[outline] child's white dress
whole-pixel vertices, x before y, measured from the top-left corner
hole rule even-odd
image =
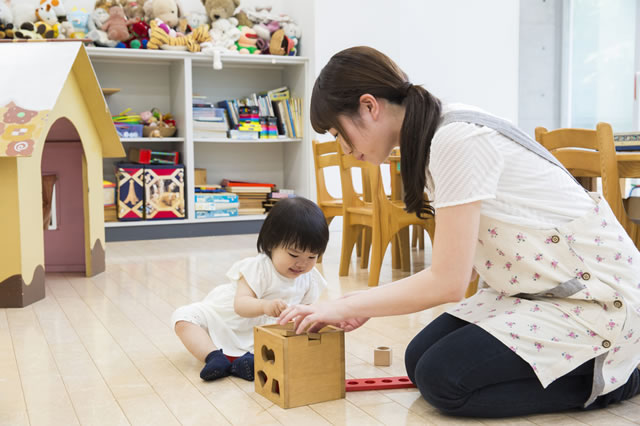
[[[233,310],[238,280],[243,277],[259,299],[282,299],[287,305],[298,304],[309,304],[315,302],[327,285],[321,274],[314,268],[309,272],[294,279],[287,278],[277,272],[270,258],[266,254],[262,253],[254,257],[244,259],[235,263],[226,274],[231,282],[216,287],[202,301],[178,308],[172,316],[172,322],[187,321],[207,329],[216,347],[223,349],[224,354],[232,356],[240,356],[248,352],[253,352],[253,326],[276,322],[275,318],[265,315],[252,318],[241,317]]]

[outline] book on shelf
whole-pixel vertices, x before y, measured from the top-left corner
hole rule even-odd
[[[256,186],[267,187],[272,188],[276,186],[275,184],[271,183],[259,182],[245,181],[233,180],[225,178],[221,181],[221,186],[251,186],[255,187]]]
[[[195,185],[193,190],[197,193],[221,193],[225,192],[220,185],[214,185]]]
[[[201,211],[195,211],[195,219],[204,219],[222,217],[231,217],[238,216],[239,212],[237,208],[232,208],[228,209],[221,210]]]
[[[226,139],[228,138],[228,132],[226,131],[204,130],[202,130],[194,129],[194,138],[199,139],[215,138]]]
[[[271,188],[267,187],[262,187],[258,186],[254,187],[238,186],[225,186],[226,189],[231,192],[241,194],[239,193],[258,194],[267,194],[271,192]]]
[[[238,210],[238,214],[241,215],[247,215],[264,214],[266,210],[262,207],[260,208],[239,208]]]
[[[218,192],[220,193],[202,194],[195,194],[194,199],[196,203],[238,203],[239,198],[237,194],[233,193],[225,192]]]
[[[228,138],[234,140],[256,140],[260,139],[260,131],[247,131],[234,129],[228,130]]]
[[[613,134],[614,139],[614,143],[616,151],[640,151],[640,132],[617,132]]]
[[[194,211],[207,211],[224,210],[232,208],[238,208],[241,204],[237,202],[236,203],[228,202],[219,202],[215,201],[213,202],[196,202],[194,206]]]

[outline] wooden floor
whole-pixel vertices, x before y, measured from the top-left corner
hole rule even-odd
[[[597,412],[578,412],[494,421],[452,418],[440,415],[422,399],[416,390],[378,391],[348,393],[346,399],[286,410],[281,409],[255,393],[252,383],[233,377],[205,384],[198,375],[202,365],[184,349],[171,329],[170,316],[175,307],[200,299],[215,286],[225,282],[225,272],[235,260],[255,254],[256,235],[146,241],[107,244],[107,272],[90,279],[74,274],[47,274],[46,298],[24,309],[0,309],[0,425],[164,425],[271,424],[306,425],[348,424],[355,425],[383,424],[572,425],[640,425],[640,398]],[[404,375],[403,352],[410,339],[440,312],[441,308],[406,316],[371,320],[365,327],[346,335],[346,376],[355,378]],[[366,287],[367,273],[352,266],[350,277],[338,278],[340,234],[332,232],[330,246],[320,269],[329,283],[329,290],[323,297],[334,298],[345,292]],[[393,347],[392,367],[373,367],[373,348],[381,345]],[[388,255],[380,278],[385,283],[407,274],[392,272]],[[416,271],[430,262],[430,253],[413,252]]]

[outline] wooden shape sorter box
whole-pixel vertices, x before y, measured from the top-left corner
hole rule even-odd
[[[283,408],[291,408],[345,397],[345,364],[344,331],[335,327],[327,326],[318,332],[296,335],[292,323],[282,326],[276,324],[254,327],[255,373],[255,391],[266,398]]]

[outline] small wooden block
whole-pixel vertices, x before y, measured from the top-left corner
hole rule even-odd
[[[383,346],[379,346],[374,351],[374,366],[390,366],[392,358],[392,352],[391,348]]]
[[[354,379],[349,379],[345,380],[345,391],[356,391],[379,390],[409,388],[416,387],[407,376],[401,376],[399,377],[386,377],[376,378]]]

